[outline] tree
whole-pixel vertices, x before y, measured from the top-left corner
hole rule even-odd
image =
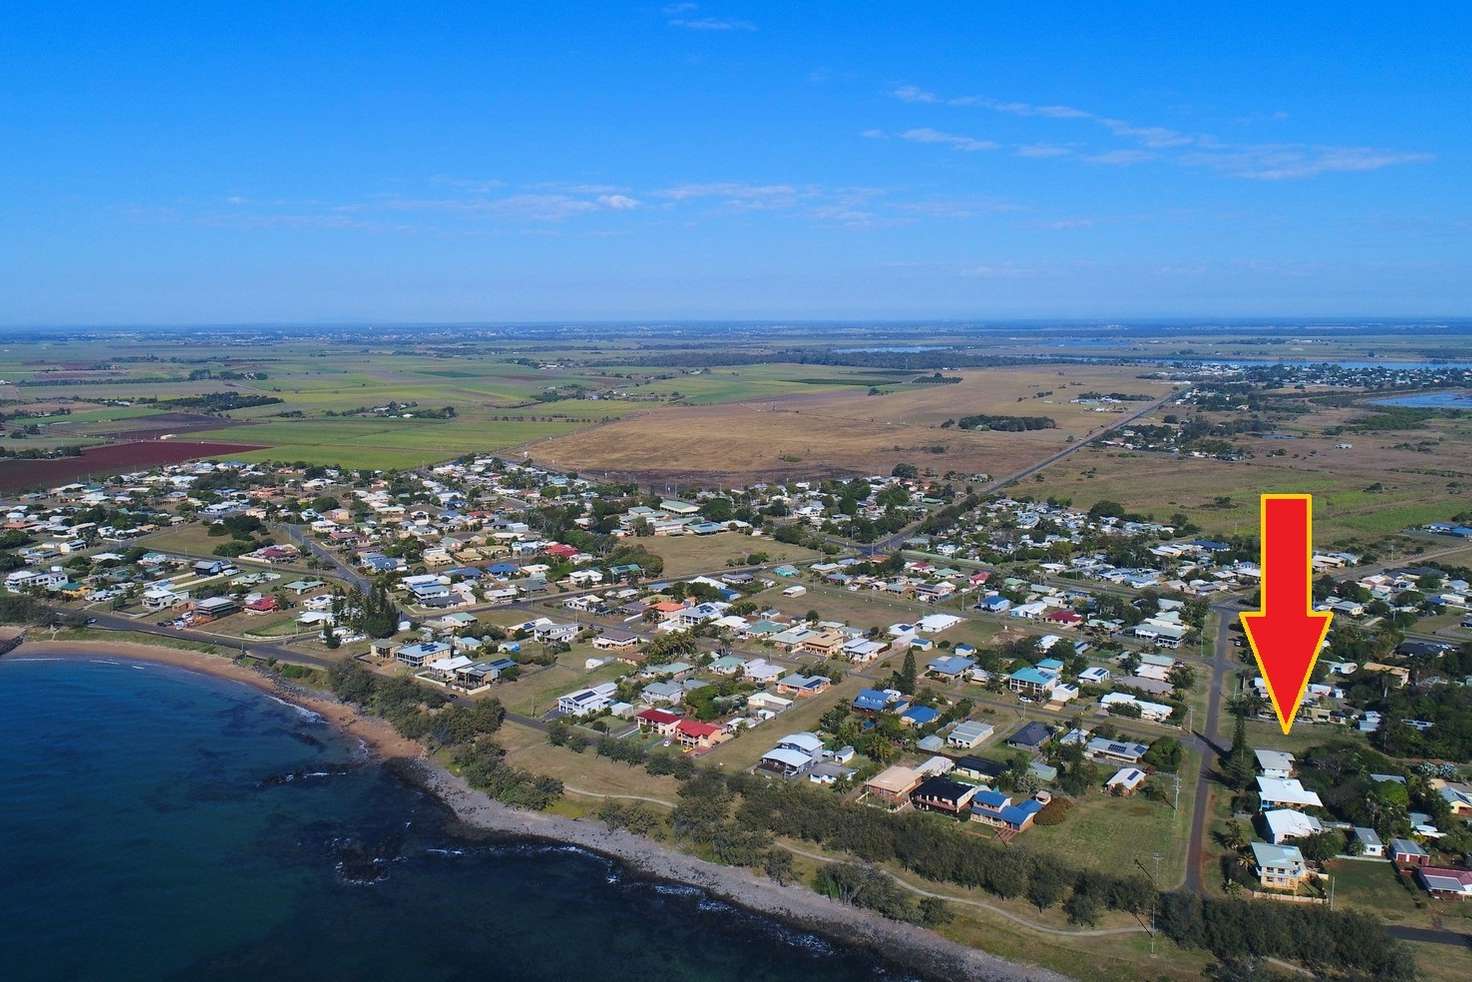
[[[1235,723],[1232,747],[1224,759],[1222,774],[1224,783],[1237,791],[1251,786],[1255,775],[1255,758],[1247,742],[1245,722],[1245,716],[1237,714]]]
[[[895,688],[904,693],[911,694],[915,692],[918,672],[913,648],[906,650],[901,669],[894,677]]]
[[[1065,910],[1071,924],[1092,926],[1097,923],[1101,906],[1097,898],[1091,893],[1076,889],[1065,904]]]
[[[1041,911],[1048,909],[1061,900],[1068,887],[1068,877],[1061,865],[1050,857],[1038,856],[1034,863],[1028,887],[1028,900]]]
[[[762,863],[762,870],[767,877],[780,885],[785,885],[793,880],[794,876],[793,861],[791,854],[782,848],[774,848],[767,851]]]

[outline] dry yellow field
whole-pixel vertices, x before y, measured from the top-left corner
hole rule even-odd
[[[537,462],[590,474],[626,476],[653,482],[712,481],[726,483],[805,476],[837,470],[855,473],[886,473],[901,460],[937,470],[1000,474],[1018,470],[1111,422],[1116,416],[1070,402],[1087,390],[1160,395],[1169,390],[1161,383],[1142,379],[1134,367],[1069,365],[956,370],[964,381],[951,385],[910,385],[882,396],[851,392],[793,395],[708,406],[670,406],[583,431],[539,441],[524,447]],[[1057,428],[1025,432],[969,431],[940,427],[947,420],[980,413],[1052,417]]]

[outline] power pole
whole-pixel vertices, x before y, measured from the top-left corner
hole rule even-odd
[[[1158,925],[1158,915],[1160,888],[1160,864],[1162,857],[1160,852],[1154,852],[1153,856],[1155,867],[1155,886],[1157,894],[1157,902],[1153,914],[1150,934],[1151,946],[1151,957],[1155,957],[1156,949],[1156,929]]]

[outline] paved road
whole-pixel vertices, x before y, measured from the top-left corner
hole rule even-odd
[[[1472,935],[1441,929],[1421,928],[1399,925],[1385,925],[1385,930],[1390,936],[1402,940],[1441,944],[1462,947],[1472,947]]]
[[[366,594],[371,590],[372,581],[358,570],[349,565],[333,552],[320,544],[299,525],[285,524],[280,527],[297,546],[336,569],[337,575],[359,591]]]
[[[1237,621],[1238,605],[1234,602],[1215,605],[1212,610],[1219,620],[1211,665],[1206,718],[1200,731],[1194,734],[1194,742],[1199,755],[1199,771],[1192,813],[1193,817],[1187,851],[1186,890],[1204,896],[1202,871],[1206,831],[1209,821],[1208,802],[1210,782],[1219,750],[1217,746],[1222,698],[1222,681],[1233,662],[1230,626]]]

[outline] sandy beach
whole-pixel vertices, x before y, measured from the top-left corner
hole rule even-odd
[[[463,779],[432,762],[421,744],[398,735],[385,720],[361,714],[329,695],[307,689],[262,671],[202,652],[129,643],[28,641],[14,653],[21,657],[87,658],[108,657],[165,664],[238,681],[309,709],[359,739],[400,774],[443,802],[467,827],[506,835],[531,837],[571,844],[614,858],[648,876],[690,884],[754,912],[786,920],[849,945],[866,946],[924,975],[942,979],[1059,981],[1066,977],[1045,969],[1020,965],[951,941],[925,928],[894,921],[829,899],[800,886],[781,886],[746,869],[714,864],[625,831],[613,830],[595,819],[575,819],[511,808],[470,787]]]

